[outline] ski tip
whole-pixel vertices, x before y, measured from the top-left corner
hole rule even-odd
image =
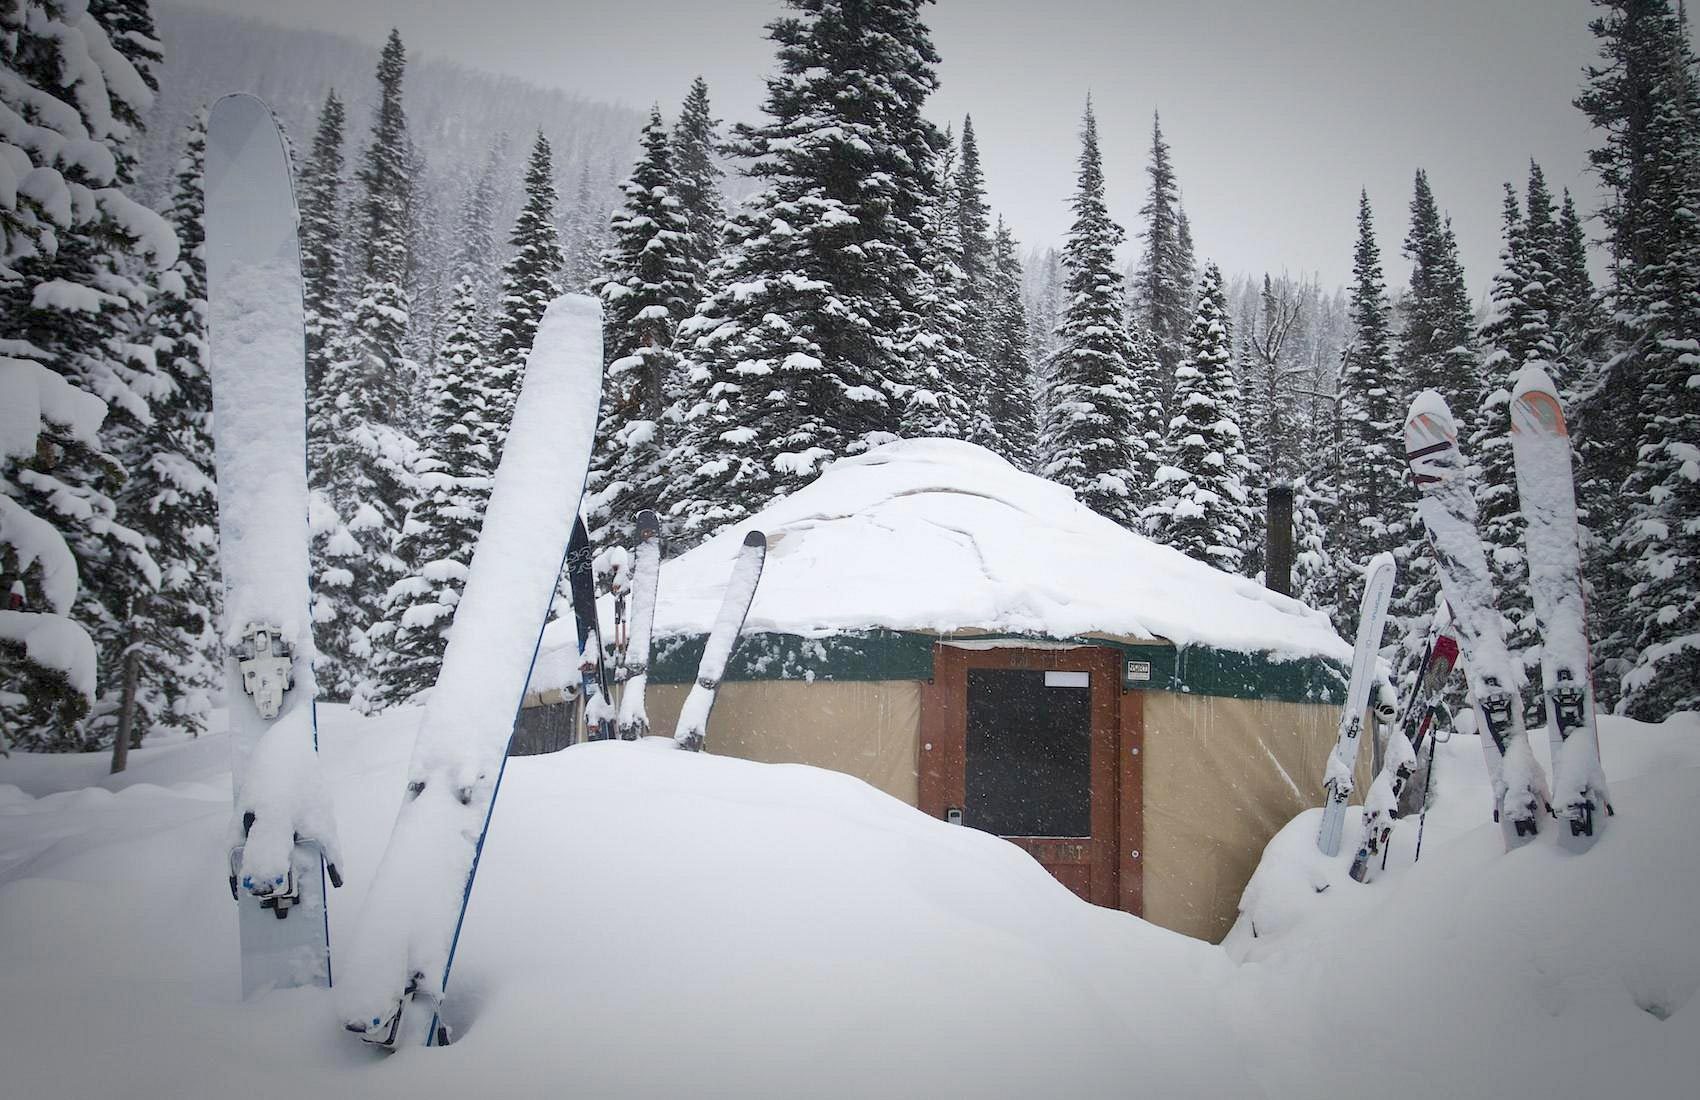
[[[637,535],[644,540],[660,536],[661,526],[659,518],[656,512],[650,509],[643,509],[637,513],[636,520]]]
[[[1409,408],[1408,420],[1416,419],[1420,415],[1437,415],[1443,417],[1450,423],[1453,418],[1447,403],[1436,389],[1424,389],[1414,397]]]
[[[743,540],[743,545],[747,547],[766,546],[766,537],[764,533],[758,530],[752,530],[747,532]]]
[[[1519,400],[1525,394],[1531,392],[1544,392],[1556,397],[1557,391],[1545,364],[1541,361],[1530,361],[1521,368],[1516,377],[1513,390],[1513,400]]]
[[[1365,576],[1374,577],[1384,572],[1392,572],[1396,570],[1396,561],[1393,552],[1383,551],[1373,556],[1365,567]]]

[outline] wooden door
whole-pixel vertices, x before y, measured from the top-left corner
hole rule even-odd
[[[1107,648],[970,650],[941,644],[935,647],[934,679],[923,689],[919,805],[924,812],[999,835],[1024,849],[1078,896],[1099,905],[1126,907],[1121,881],[1128,854],[1121,852],[1121,772],[1117,762],[1123,707],[1119,653]]]

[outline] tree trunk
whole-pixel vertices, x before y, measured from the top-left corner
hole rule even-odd
[[[134,727],[137,682],[139,677],[140,651],[139,627],[133,618],[129,627],[123,662],[123,675],[121,701],[118,729],[114,741],[110,772],[114,774],[124,771],[127,765],[127,756]]]

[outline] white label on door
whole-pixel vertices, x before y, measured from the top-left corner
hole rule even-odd
[[[1086,688],[1090,686],[1090,673],[1086,671],[1053,671],[1045,672],[1045,686],[1049,687],[1072,688]]]

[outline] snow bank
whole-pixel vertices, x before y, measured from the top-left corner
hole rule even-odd
[[[708,633],[745,532],[756,528],[768,533],[769,558],[745,629],[817,636],[870,628],[930,631],[978,630],[1065,638],[1091,632],[1153,638],[1289,658],[1321,656],[1347,660],[1351,651],[1323,616],[1302,604],[1135,535],[1085,508],[1064,487],[1018,470],[991,452],[964,442],[923,438],[896,442],[836,463],[810,485],[663,566],[655,624],[656,637]],[[575,643],[569,621],[550,632],[552,648]]]
[[[126,1096],[243,1097],[551,1097],[1180,1096],[1573,1097],[1690,1095],[1700,1071],[1700,955],[1694,949],[1700,898],[1700,715],[1658,727],[1605,718],[1601,734],[1619,811],[1592,852],[1574,857],[1545,840],[1507,854],[1486,815],[1490,794],[1479,747],[1463,734],[1443,748],[1422,863],[1409,866],[1410,834],[1402,825],[1384,878],[1364,887],[1315,853],[1316,810],[1300,816],[1273,844],[1246,900],[1260,935],[1243,920],[1223,950],[1078,901],[1013,845],[933,820],[840,774],[674,751],[671,742],[600,743],[509,763],[450,990],[456,1046],[381,1056],[338,1031],[329,991],[300,988],[240,1003],[235,920],[222,872],[229,750],[222,735],[141,748],[127,776],[106,777],[101,755],[0,759],[0,1051],[8,1096]],[[321,707],[322,752],[347,842],[348,887],[331,898],[333,943],[345,942],[398,804],[418,709],[367,719]]]

